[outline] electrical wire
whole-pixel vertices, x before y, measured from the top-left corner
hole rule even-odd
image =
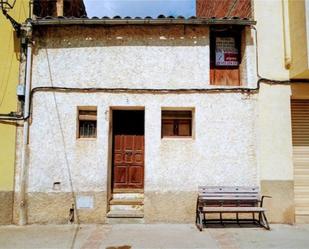
[[[270,85],[288,85],[292,83],[309,83],[309,79],[301,79],[279,80],[270,79],[262,77],[259,73],[258,41],[257,37],[258,35],[257,29],[253,25],[249,27],[254,30],[255,34],[256,64],[256,69],[258,80],[255,88],[241,87],[231,87],[227,88],[225,87],[199,88],[195,89],[191,88],[167,89],[157,89],[135,88],[87,88],[65,87],[46,86],[36,87],[31,90],[30,95],[30,109],[32,109],[32,102],[34,94],[38,92],[48,92],[71,93],[98,93],[102,92],[109,93],[120,93],[153,94],[183,94],[206,93],[216,93],[220,92],[225,93],[233,93],[237,92],[244,93],[256,93],[260,90],[260,86],[262,82]],[[31,116],[31,111],[28,116],[24,117],[10,117],[12,116],[4,117],[0,116],[0,120],[20,121],[29,119]]]
[[[77,225],[75,229],[71,245],[71,249],[74,249],[77,237],[80,227],[79,213],[77,208],[77,204],[76,195],[73,182],[71,169],[67,153],[67,147],[64,132],[64,130],[61,122],[60,113],[55,92],[53,92],[53,97],[55,105],[59,127],[59,128],[61,132],[61,136],[63,147],[64,156],[65,160],[65,164],[67,169],[68,176],[71,190],[71,195],[73,204],[72,205],[73,210],[74,220]],[[50,64],[49,57],[47,49],[45,49],[47,62],[48,66],[49,77],[51,85],[53,86],[53,79]]]
[[[110,93],[117,94],[121,93],[142,94],[185,94],[208,93],[243,93],[257,93],[260,89],[261,83],[265,83],[271,85],[289,85],[292,83],[309,83],[309,79],[298,79],[279,81],[281,80],[275,80],[264,78],[260,78],[257,82],[257,86],[254,88],[236,87],[222,88],[224,87],[210,88],[194,88],[164,89],[157,89],[135,88],[86,88],[66,87],[46,86],[36,87],[31,90],[30,97],[30,105],[32,110],[32,104],[35,93],[42,92],[47,92],[70,93]],[[31,111],[28,116],[24,117],[18,116],[15,117],[9,116],[5,118],[1,117],[7,114],[0,114],[0,120],[14,120],[18,121],[30,119],[31,115]]]

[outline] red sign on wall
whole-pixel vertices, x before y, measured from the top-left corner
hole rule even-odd
[[[238,50],[236,47],[235,37],[216,37],[216,66],[237,66],[239,65],[238,56]]]

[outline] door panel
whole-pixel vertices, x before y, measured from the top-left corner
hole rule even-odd
[[[131,166],[129,169],[129,178],[132,184],[142,184],[142,167],[136,166]]]
[[[126,182],[127,174],[127,170],[126,166],[122,166],[118,165],[120,166],[115,167],[115,172],[114,176],[115,174],[114,182],[117,184],[125,184]]]
[[[126,188],[139,189],[143,188],[144,184],[144,136],[140,135],[114,135],[114,148],[113,171],[113,189],[122,188]]]

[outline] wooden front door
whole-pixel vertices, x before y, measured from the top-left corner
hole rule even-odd
[[[113,155],[114,153],[113,162],[113,189],[143,189],[144,185],[144,135],[114,135],[114,142]]]

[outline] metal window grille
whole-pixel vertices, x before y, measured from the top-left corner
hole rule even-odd
[[[95,138],[97,134],[97,111],[95,110],[79,110],[78,121],[79,125],[78,134],[78,138]]]

